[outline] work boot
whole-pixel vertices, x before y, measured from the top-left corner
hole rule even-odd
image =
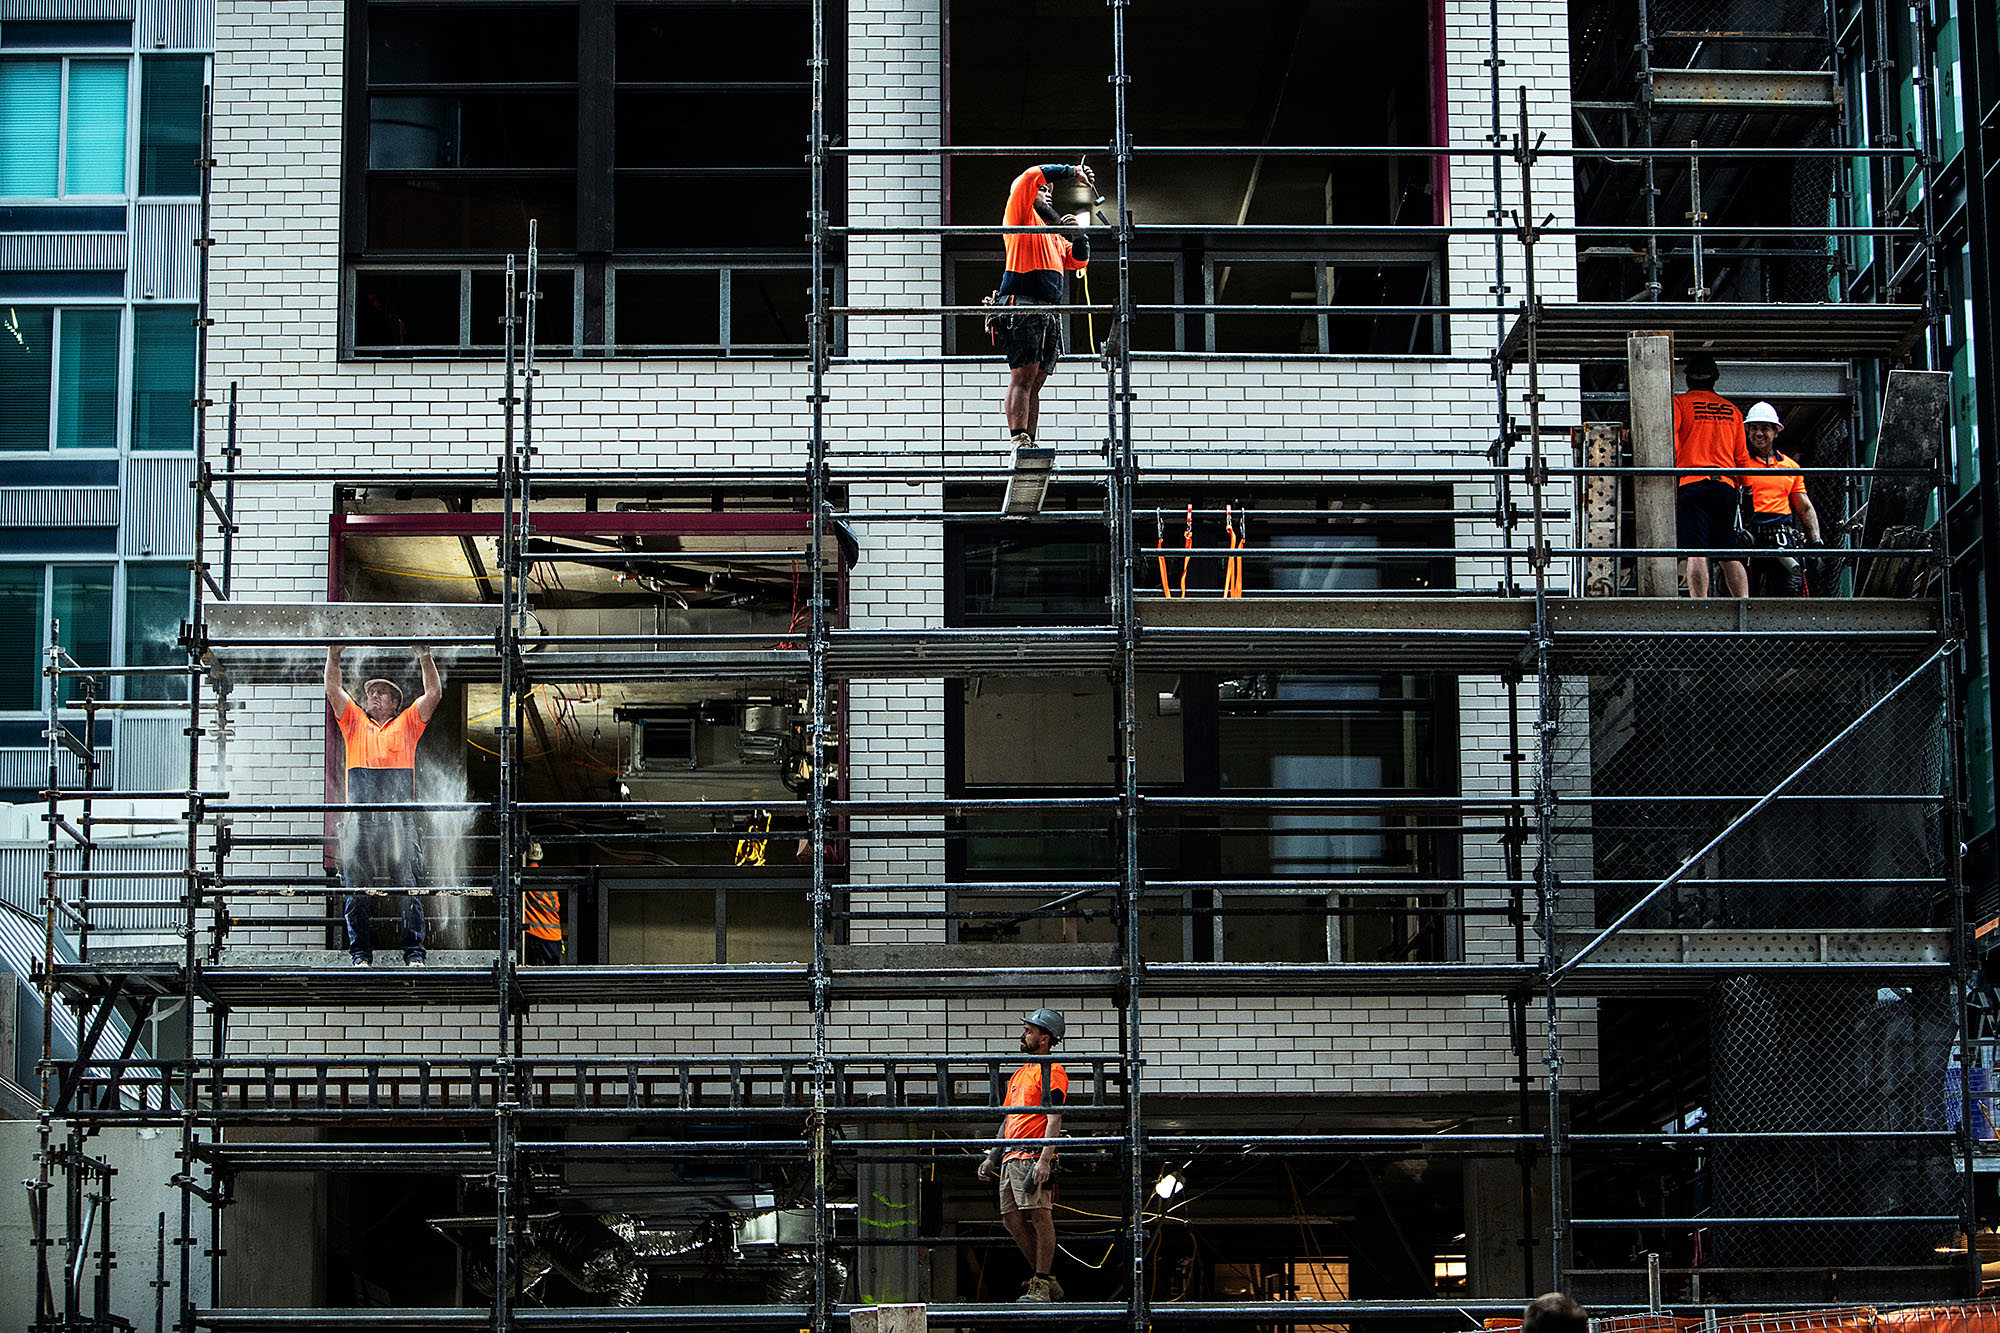
[[[1031,1277],[1025,1284],[1024,1294],[1018,1298],[1018,1303],[1050,1303],[1053,1299],[1050,1280],[1039,1277]]]
[[[1031,447],[1035,444],[1034,436],[1029,432],[1022,430],[1012,432],[1011,443],[1014,448]]]
[[[1060,1302],[1065,1299],[1065,1294],[1060,1282],[1051,1275],[1043,1280],[1047,1285],[1050,1301]]]

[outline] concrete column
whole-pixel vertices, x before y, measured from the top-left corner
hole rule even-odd
[[[1635,333],[1628,336],[1628,372],[1634,465],[1643,468],[1669,468],[1674,465],[1673,400],[1673,347],[1670,333]],[[1670,476],[1636,477],[1634,484],[1635,545],[1642,548],[1673,547],[1676,543],[1676,478]],[[1670,557],[1641,557],[1638,561],[1638,591],[1640,595],[1670,597],[1678,595],[1677,561]]]

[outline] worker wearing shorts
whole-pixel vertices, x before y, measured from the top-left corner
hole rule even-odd
[[[1063,326],[1066,316],[1035,308],[1065,304],[1067,272],[1084,270],[1089,258],[1088,237],[1077,214],[1060,214],[1053,205],[1052,181],[1074,179],[1094,188],[1094,175],[1086,165],[1050,164],[1029,168],[1013,181],[1003,216],[1003,227],[1063,226],[1077,229],[1067,236],[1048,232],[1009,233],[1004,236],[1005,271],[987,324],[1006,356],[1010,374],[1004,412],[1014,447],[1034,446],[1039,426],[1039,395],[1045,380],[1064,350]]]
[[[1709,596],[1711,559],[1720,564],[1722,581],[1728,596],[1748,596],[1747,573],[1735,534],[1739,475],[1751,467],[1741,411],[1712,390],[1719,376],[1713,358],[1696,355],[1687,362],[1688,390],[1673,400],[1675,467],[1680,473],[1677,497],[1677,545],[1687,557],[1689,594],[1700,599]]]
[[[1051,1048],[1063,1033],[1064,1019],[1059,1012],[1044,1007],[1025,1016],[1019,1049],[1031,1058],[1013,1073],[1006,1092],[1006,1106],[1013,1108],[1000,1127],[1002,1141],[1041,1140],[1038,1144],[1017,1149],[995,1146],[981,1162],[977,1173],[982,1180],[998,1177],[998,1200],[1003,1223],[1033,1271],[1020,1301],[1047,1302],[1062,1300],[1062,1288],[1050,1273],[1056,1247],[1052,1213],[1054,1196],[1050,1185],[1056,1157],[1054,1140],[1060,1135],[1061,1111],[1070,1084],[1064,1067],[1050,1058]]]

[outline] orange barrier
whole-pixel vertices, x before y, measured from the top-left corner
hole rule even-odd
[[[1883,1310],[1871,1306],[1737,1315],[1718,1319],[1712,1327],[1716,1333],[2000,1333],[2000,1301],[1982,1299],[1958,1304],[1932,1305]],[[1591,1333],[1699,1333],[1709,1325],[1702,1319],[1640,1313],[1591,1319]],[[1491,1318],[1481,1321],[1488,1333],[1516,1333],[1521,1327],[1521,1319]]]

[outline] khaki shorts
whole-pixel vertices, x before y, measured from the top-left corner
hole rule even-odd
[[[998,1191],[1000,1211],[1045,1209],[1052,1208],[1052,1196],[1047,1182],[1037,1187],[1031,1176],[1037,1159],[1033,1157],[1005,1159],[1000,1170]]]

